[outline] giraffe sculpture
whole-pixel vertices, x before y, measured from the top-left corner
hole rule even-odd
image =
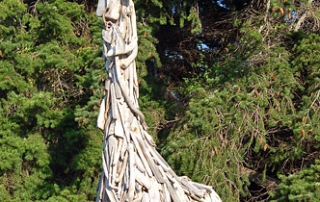
[[[137,202],[163,202],[204,201],[219,202],[221,200],[212,187],[193,182],[187,177],[181,177],[177,176],[167,163],[156,150],[156,146],[152,138],[147,132],[147,128],[144,116],[139,109],[138,102],[139,93],[135,59],[137,55],[138,47],[138,41],[135,10],[133,0],[99,0],[97,11],[97,15],[103,18],[106,28],[102,30],[103,46],[103,54],[106,60],[106,69],[108,77],[105,83],[105,95],[101,103],[97,122],[97,126],[104,131],[102,158],[103,169],[98,186],[98,191],[96,202],[116,202],[120,201]]]

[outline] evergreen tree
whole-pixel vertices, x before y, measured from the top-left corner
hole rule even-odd
[[[92,42],[92,32],[88,29],[89,25],[98,26],[100,22],[92,15],[85,14],[83,6],[66,1],[40,2],[35,1],[25,4],[17,0],[5,0],[0,3],[1,12],[0,17],[1,24],[0,35],[1,44],[0,73],[2,80],[0,84],[1,104],[1,157],[4,163],[0,168],[1,194],[2,201],[56,200],[75,201],[82,201],[95,198],[95,186],[98,180],[92,177],[99,174],[99,150],[100,146],[99,133],[93,129],[89,130],[82,126],[82,122],[76,121],[75,107],[84,106],[91,95],[90,87],[92,82],[87,69],[102,69],[102,60],[95,62],[99,58],[100,48]]]
[[[255,201],[272,199],[276,201],[315,201],[318,196],[319,132],[319,50],[318,1],[281,1],[277,0],[259,1],[177,1],[157,0],[147,1],[137,0],[135,4],[138,18],[139,50],[137,63],[140,80],[140,104],[150,127],[149,132],[156,138],[159,149],[178,174],[191,176],[192,180],[212,185],[224,201]],[[36,1],[2,0],[0,4],[0,157],[0,201],[91,201],[95,198],[97,181],[101,170],[100,154],[102,135],[95,127],[100,101],[103,95],[103,82],[106,77],[101,50],[101,31],[104,23],[94,13],[96,1]],[[264,181],[269,177],[280,180],[279,192],[271,192],[261,184],[254,182],[242,168],[252,169],[262,174]]]

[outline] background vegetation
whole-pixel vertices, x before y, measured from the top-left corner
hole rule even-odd
[[[149,129],[157,143],[159,151],[179,175],[186,175],[199,182],[212,185],[224,201],[318,201],[320,197],[320,68],[320,2],[316,0],[220,0],[216,1],[184,0],[135,0],[138,19],[139,53],[137,58],[141,92],[140,105],[147,118]],[[96,188],[101,170],[100,154],[103,133],[94,127],[103,91],[103,82],[106,77],[101,50],[101,40],[102,20],[95,16],[96,1],[78,0],[74,1],[60,0],[0,0],[0,197],[1,201],[94,201],[96,194]]]

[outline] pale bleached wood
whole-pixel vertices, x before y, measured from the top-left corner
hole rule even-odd
[[[143,196],[144,192],[142,192],[138,194],[137,198],[134,199],[133,202],[139,202],[143,201]]]
[[[104,107],[105,111],[104,112],[104,118],[105,120],[108,119],[109,115],[108,117],[108,113],[110,106],[110,79],[106,79],[105,84],[105,101],[104,105],[105,103]],[[104,129],[105,125],[103,127],[103,128],[99,128],[103,130]],[[100,111],[99,114],[100,116]],[[107,124],[105,123],[103,124]]]
[[[123,97],[122,94],[120,84],[121,86],[121,84],[115,81],[114,84],[115,91],[115,95],[116,99],[121,99]]]
[[[169,179],[173,184],[173,188],[174,186],[175,191],[178,195],[180,197],[180,201],[184,202],[189,201],[188,199],[188,195],[186,195],[184,189],[182,187],[181,183],[175,178],[169,178]]]
[[[111,22],[109,22],[113,28],[114,30],[114,35],[111,37],[117,37],[117,42],[107,53],[107,57],[109,57],[121,55],[126,54],[129,52],[133,51],[133,50],[137,45],[137,39],[135,36],[134,40],[132,40],[130,44],[126,44],[124,40],[122,39],[120,31],[118,27],[116,26]]]
[[[133,128],[133,130],[131,132],[131,137],[136,146],[137,152],[137,153],[139,156],[142,162],[147,174],[148,174],[149,177],[152,177],[153,175],[151,170],[145,158],[144,157],[143,151],[138,143],[138,140],[136,138],[137,135],[134,135],[139,133],[136,133],[136,131],[138,129]]]
[[[111,97],[111,111],[112,119],[114,119],[114,120],[118,118],[117,115],[117,110],[116,103],[117,103],[115,90],[114,85],[114,83],[111,83],[110,87]]]
[[[119,136],[123,138],[118,138],[118,144],[117,157],[115,157],[119,160],[117,161],[122,161],[123,159],[121,156],[121,151],[123,147],[124,138],[123,137],[125,136]],[[117,137],[119,137],[118,135]]]
[[[115,131],[114,133],[117,138],[123,139],[124,137],[124,130],[123,130],[124,128],[120,118],[118,118],[115,122]],[[117,109],[118,107],[118,113],[121,117],[120,113],[121,115],[120,109],[121,111],[121,105],[120,107],[118,102],[117,106],[118,104]]]
[[[208,191],[212,191],[212,187],[198,183],[194,182],[191,182],[192,184],[200,189],[203,189]]]
[[[150,152],[152,156],[154,161],[160,166],[161,166],[163,170],[167,172],[170,168],[170,167],[165,164],[163,158],[158,158],[160,157],[156,154],[159,153],[154,149],[156,148],[152,147],[150,148],[147,144],[147,147],[149,147],[149,152]]]
[[[123,83],[123,76],[121,75],[119,66],[115,65],[114,70],[116,81],[117,82],[119,82],[119,86],[123,97],[125,102],[126,102],[131,111],[132,111],[137,118],[139,118],[140,121],[142,126],[146,127],[145,120],[145,118],[141,111],[139,110],[137,106],[134,105],[129,98],[128,95],[127,91]],[[118,60],[119,60],[119,57],[115,57],[116,63],[116,64],[120,64]]]
[[[204,190],[199,189],[187,181],[182,180],[181,183],[182,181],[182,185],[186,188],[183,190],[188,190],[189,193],[194,193],[194,195],[200,198],[203,198],[205,195],[206,191]]]
[[[119,173],[119,176],[117,176],[116,181],[116,183],[122,184],[120,182],[122,181],[125,173],[125,169],[127,168],[128,153],[126,152],[122,161],[122,165],[121,169]]]
[[[166,184],[162,184],[162,188],[163,186],[162,191],[163,195],[162,198],[163,196],[163,201],[167,202],[171,202],[171,197],[168,191]]]
[[[138,40],[137,32],[136,19],[136,15],[134,5],[132,0],[129,0],[130,3],[129,8],[129,12],[132,13],[131,18],[131,24],[130,22],[131,28],[132,30],[130,36],[128,37],[131,37],[130,40],[131,43],[133,40]]]
[[[105,123],[106,121],[105,116],[106,112],[105,114],[106,110],[106,96],[105,96],[102,101],[101,104],[99,111],[98,117],[97,120],[97,127],[101,129],[104,129]]]
[[[153,179],[143,173],[139,170],[135,170],[135,175],[138,183],[144,187],[149,190],[151,188],[152,184],[153,181],[151,180]]]
[[[109,134],[109,127],[105,127],[108,126],[111,124],[112,119],[110,115],[108,116],[107,116],[104,127],[105,128],[104,131],[105,129],[105,134]],[[105,148],[107,143],[106,138],[104,138],[104,143],[103,148]]]
[[[161,197],[160,198],[159,186],[162,185],[158,183],[155,179],[156,178],[153,178],[151,179],[152,183],[150,189],[148,189],[148,193],[150,201],[158,201]]]
[[[165,182],[169,193],[171,198],[173,201],[174,202],[180,202],[180,198],[178,194],[171,184],[168,179],[165,179]]]
[[[124,10],[126,10],[126,6],[124,5],[123,4],[121,9],[122,15],[120,17],[120,22],[122,23],[119,23],[119,27],[122,40],[123,39],[125,40],[123,41],[127,44],[128,44],[125,39],[126,39],[126,35],[127,25],[128,22],[127,21],[126,11]]]
[[[142,195],[142,199],[141,202],[150,202],[150,199],[148,193],[144,192]]]
[[[99,188],[99,186],[104,187],[103,180],[105,179],[104,176],[104,171],[102,171],[101,176],[99,180],[99,183],[97,184],[97,188],[96,188],[98,191],[96,199],[96,201],[101,201],[102,199],[103,192],[102,189]],[[103,155],[102,156],[103,158]]]
[[[128,201],[132,201],[134,196],[135,186],[135,169],[136,171],[134,164],[135,164],[134,157],[134,148],[133,144],[129,144],[129,174],[130,172],[129,181],[129,186],[127,199]]]
[[[163,177],[159,171],[159,170],[156,165],[153,158],[151,156],[148,146],[147,146],[145,141],[142,140],[141,135],[136,135],[135,138],[137,139],[137,143],[135,144],[139,144],[143,149],[142,149],[142,153],[140,157],[145,159],[150,168],[152,172],[154,177],[156,178],[159,183],[163,183]],[[138,134],[142,134],[142,133],[139,126],[137,127],[136,128],[136,133]]]
[[[129,94],[130,100],[135,100],[134,95],[135,97],[134,93],[134,89],[133,85],[134,79],[133,71],[134,65],[136,63],[132,62],[134,63],[131,63],[127,69],[129,73],[129,78],[128,82],[129,90]]]
[[[151,202],[165,202],[204,201],[220,202],[221,200],[211,187],[192,182],[189,178],[183,177],[178,177],[159,153],[156,149],[156,145],[151,137],[148,133],[144,115],[139,109],[138,99],[139,95],[138,80],[137,76],[135,59],[137,55],[138,48],[137,43],[137,33],[135,9],[132,0],[110,0],[106,6],[107,8],[103,13],[103,18],[106,28],[102,31],[103,47],[102,51],[106,60],[105,69],[106,67],[108,77],[105,82],[105,89],[106,93],[101,103],[97,122],[97,126],[104,131],[104,136],[102,158],[103,170],[98,187],[97,202],[115,202],[119,201],[124,202],[138,202],[142,201]]]
[[[148,143],[148,144],[154,148],[156,147],[156,145],[151,136],[144,130],[141,132],[143,132],[143,136],[144,138]],[[160,154],[157,152],[154,153],[159,157],[161,157],[160,159],[163,159]],[[167,165],[165,161],[165,163],[168,167],[168,163]]]
[[[96,11],[96,15],[98,16],[102,16],[104,12],[107,5],[107,0],[98,0],[97,8]]]
[[[106,186],[105,190],[104,188],[105,192],[105,196],[109,198],[109,200],[113,202],[117,202],[119,201],[115,195],[114,190],[113,192],[113,188],[112,190],[111,187]],[[103,198],[102,200],[104,200]]]
[[[117,138],[113,135],[115,134],[113,134],[109,136],[108,139],[108,154],[110,155],[109,157],[110,161],[110,165],[113,166],[114,164],[114,157],[115,157],[114,153],[117,147],[117,142],[118,144]]]
[[[146,171],[144,167],[141,159],[138,155],[139,154],[135,153],[136,165],[137,169],[142,173],[146,173]]]
[[[135,47],[129,57],[122,59],[120,65],[122,69],[126,69],[135,59],[137,55],[138,51],[138,47]]]

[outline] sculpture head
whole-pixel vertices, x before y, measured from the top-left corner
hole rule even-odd
[[[107,7],[105,12],[104,15],[105,20],[110,21],[114,23],[118,21],[120,19],[122,4],[123,3],[122,0],[109,0],[107,3]]]

